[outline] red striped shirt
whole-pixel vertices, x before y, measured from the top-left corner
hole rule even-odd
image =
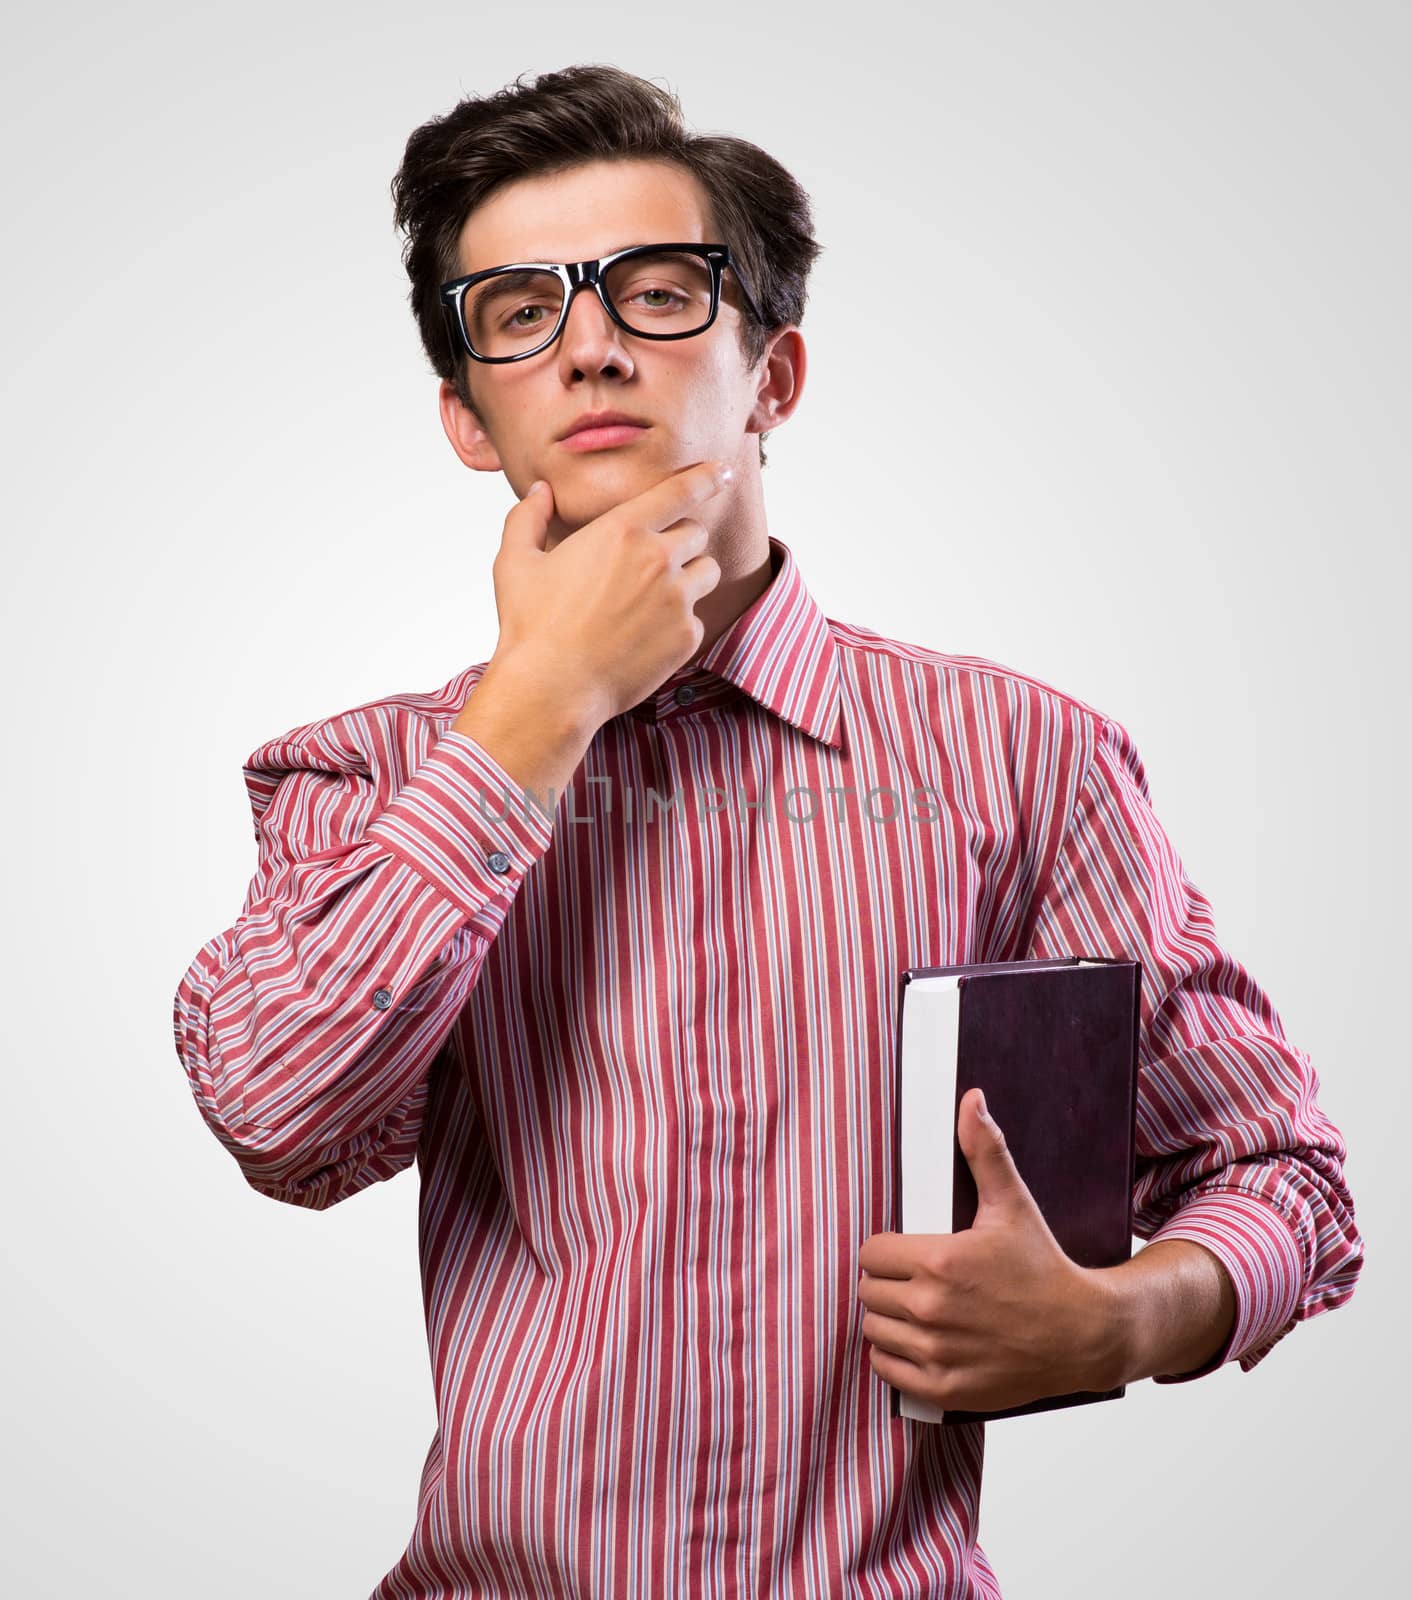
[[[1136,1232],[1200,1241],[1230,1270],[1239,1307],[1229,1343],[1200,1373],[1236,1358],[1249,1371],[1295,1323],[1350,1298],[1363,1260],[1339,1133],[1317,1106],[1317,1075],[1252,977],[1217,941],[1210,910],[1154,815],[1141,761],[1126,729],[1079,700],[994,662],[919,648],[822,615],[785,544],[772,538],[772,582],[701,658],[600,729],[550,819],[472,737],[449,731],[484,664],[426,695],[392,695],[261,744],[244,765],[260,854],[242,914],[194,958],[174,1001],[175,1042],[202,1116],[260,1194],[323,1209],[418,1161],[424,1296],[438,1416],[410,1541],[373,1600],[590,1593],[997,1596],[998,1582],[976,1538],[985,1430],[895,1420],[860,1329],[858,1247],[893,1224],[892,1101],[897,975],[903,967],[1082,953],[1139,958],[1143,970]]]

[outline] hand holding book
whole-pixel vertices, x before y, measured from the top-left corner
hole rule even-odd
[[[1053,1395],[1110,1389],[1118,1358],[1100,1272],[1076,1263],[1060,1247],[1013,1159],[998,1124],[984,1112],[982,1091],[973,1088],[962,1097],[956,1136],[976,1185],[977,1209],[972,1226],[955,1233],[878,1233],[860,1249],[862,1326],[873,1370],[905,1395],[947,1410],[996,1411]]]
[[[899,975],[891,1231],[866,1240],[860,1254],[865,1306],[878,1317],[862,1330],[874,1343],[873,1369],[890,1385],[893,1417],[959,1425],[1123,1397],[1121,1331],[1107,1313],[1117,1291],[1108,1270],[1131,1260],[1141,982],[1140,962],[1103,956],[1070,957],[904,969]],[[976,1103],[983,1093],[993,1121],[982,1121]]]

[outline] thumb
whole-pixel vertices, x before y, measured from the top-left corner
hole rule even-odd
[[[978,1206],[1025,1206],[1038,1209],[1017,1169],[1000,1127],[986,1111],[983,1091],[974,1087],[963,1097],[958,1114],[957,1132],[958,1140],[976,1182]]]
[[[554,496],[551,486],[544,480],[536,480],[512,509],[505,520],[502,539],[502,549],[512,547],[522,549],[543,551],[546,546],[547,531],[554,512]]]

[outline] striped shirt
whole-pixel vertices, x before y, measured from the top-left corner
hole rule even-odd
[[[437,1415],[409,1543],[372,1600],[571,1595],[998,1596],[1000,1586],[977,1537],[984,1425],[941,1427],[894,1417],[860,1328],[858,1247],[894,1226],[892,1105],[898,973],[906,967],[1090,953],[1143,962],[1135,1231],[1206,1245],[1230,1272],[1238,1307],[1228,1344],[1185,1382],[1234,1359],[1248,1372],[1297,1322],[1350,1298],[1363,1260],[1339,1134],[1317,1105],[1318,1077],[1251,976],[1217,940],[1210,910],[1153,813],[1142,762],[1126,729],[1073,696],[994,662],[907,645],[821,614],[787,545],[771,537],[771,582],[700,659],[598,730],[570,786],[537,805],[474,738],[450,730],[484,663],[428,694],[399,694],[297,728],[256,748],[244,765],[259,857],[241,916],[196,955],[174,999],[175,1043],[201,1114],[256,1192],[300,1207],[327,1208],[418,1161],[424,1297]]]

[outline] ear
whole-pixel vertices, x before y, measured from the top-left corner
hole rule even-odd
[[[789,326],[773,335],[759,366],[759,381],[755,405],[746,424],[746,433],[764,433],[772,430],[788,419],[800,402],[807,369],[807,354],[804,340],[797,328]]]
[[[439,407],[444,429],[453,449],[464,464],[474,470],[496,472],[503,470],[497,451],[477,414],[462,403],[451,381],[443,380],[439,387]]]

